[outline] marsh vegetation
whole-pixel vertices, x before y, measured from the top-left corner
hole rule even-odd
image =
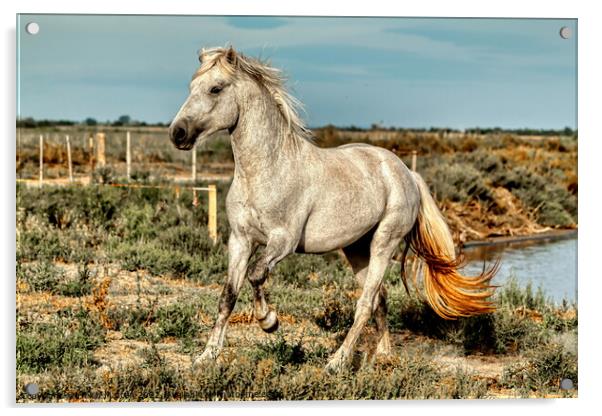
[[[418,299],[404,292],[397,264],[392,265],[385,279],[390,295],[389,317],[395,354],[387,359],[376,357],[370,349],[373,325],[366,330],[351,367],[332,377],[322,369],[349,327],[359,290],[348,267],[335,252],[320,256],[294,255],[284,260],[271,274],[266,290],[279,315],[281,327],[275,335],[264,334],[252,319],[252,291],[245,285],[230,321],[227,347],[220,361],[193,372],[191,359],[202,351],[215,314],[227,263],[225,240],[229,232],[223,205],[227,184],[218,186],[219,242],[213,246],[206,229],[206,203],[193,207],[191,194],[182,191],[177,199],[172,189],[114,189],[94,184],[86,187],[47,187],[40,189],[17,184],[17,401],[85,401],[333,399],[545,397],[577,396],[577,390],[560,391],[560,379],[569,378],[577,385],[577,311],[574,303],[552,304],[541,290],[510,284],[497,290],[498,310],[493,314],[455,321],[443,321]],[[40,385],[39,395],[30,398],[22,388],[30,381]]]

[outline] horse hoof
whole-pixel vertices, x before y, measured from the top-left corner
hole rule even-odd
[[[333,374],[339,373],[343,368],[343,363],[339,360],[330,360],[325,367],[325,369],[328,373]]]
[[[345,354],[338,350],[330,359],[325,367],[326,371],[332,374],[340,372],[344,369],[348,361]]]
[[[200,365],[205,364],[209,362],[215,361],[216,359],[219,354],[219,350],[218,350],[214,348],[206,348],[202,354],[197,358],[193,361],[193,367],[197,367]]]
[[[279,322],[276,313],[272,310],[270,310],[263,319],[259,320],[259,324],[263,331],[267,333],[272,333],[276,331],[279,327]]]

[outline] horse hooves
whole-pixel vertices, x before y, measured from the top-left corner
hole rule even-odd
[[[263,331],[267,333],[272,333],[276,331],[279,327],[279,322],[276,314],[274,311],[270,310],[266,316],[263,319],[259,320],[259,324]]]

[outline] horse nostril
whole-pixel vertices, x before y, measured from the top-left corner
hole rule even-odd
[[[176,141],[180,141],[186,137],[186,131],[184,128],[177,126],[174,130],[173,136]]]
[[[187,132],[185,124],[182,122],[177,122],[172,128],[171,133],[171,137],[173,141],[177,143],[181,143],[187,136]]]

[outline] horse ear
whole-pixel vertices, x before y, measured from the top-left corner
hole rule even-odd
[[[226,60],[230,65],[235,66],[236,64],[237,58],[237,54],[235,50],[234,50],[232,46],[230,46],[227,51],[225,56]]]

